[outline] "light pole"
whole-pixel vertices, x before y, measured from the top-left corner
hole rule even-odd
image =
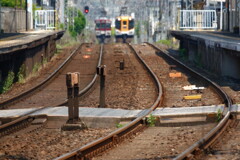
[[[0,3],[0,35],[2,33],[1,26],[2,25],[1,18],[1,0]]]
[[[222,32],[223,24],[223,4],[222,0],[221,1],[221,7],[220,20],[220,29]]]

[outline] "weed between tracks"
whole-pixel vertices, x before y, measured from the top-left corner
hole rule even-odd
[[[156,121],[156,117],[154,117],[151,113],[149,117],[147,117],[147,122],[148,126],[153,127],[155,126]]]

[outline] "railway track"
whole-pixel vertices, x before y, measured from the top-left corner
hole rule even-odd
[[[140,61],[145,67],[146,68],[153,79],[157,87],[157,96],[153,105],[148,109],[140,116],[123,127],[116,130],[105,137],[104,137],[86,145],[74,151],[61,156],[55,159],[61,160],[64,159],[89,159],[106,150],[115,146],[122,141],[129,138],[133,136],[144,129],[146,126],[145,117],[149,114],[161,103],[162,91],[162,87],[156,76],[144,61],[135,51],[132,47],[133,46],[129,46],[134,53],[135,53],[137,57]]]
[[[74,151],[64,155],[57,158],[55,159],[82,159],[80,158],[86,159],[91,158],[104,151],[115,146],[126,138],[128,138],[137,134],[137,132],[142,131],[145,127],[145,119],[146,115],[150,114],[152,110],[157,107],[160,102],[162,93],[162,88],[159,83],[156,79],[154,82],[160,86],[157,92],[161,94],[157,97],[157,101],[153,104],[151,108],[145,112],[142,116],[134,120],[129,124],[124,127],[117,130],[111,133],[105,137],[97,140],[82,147]],[[199,149],[204,149],[213,142],[209,143],[210,141],[206,139],[206,135],[204,138],[193,145],[197,148],[191,149],[193,148],[187,150],[175,158],[178,159],[183,159],[191,156],[195,153],[199,153]],[[221,88],[217,86],[213,86],[212,88],[217,91],[220,96],[223,97],[223,102],[225,102],[225,104],[229,104],[225,98],[228,96],[217,89]],[[206,83],[207,83],[212,86],[214,83],[201,77],[199,77],[200,75],[196,73],[193,73],[194,75]],[[214,137],[213,131],[215,128],[220,126],[219,124],[207,134],[209,138],[214,140],[213,135]],[[158,54],[164,54],[164,56],[169,58],[167,54],[162,53],[167,51],[159,51]],[[153,71],[151,71],[151,75],[156,78],[157,78]],[[229,112],[227,107],[224,114],[227,116],[228,112]],[[182,64],[178,62],[181,67],[186,68]],[[207,146],[203,146],[202,144],[206,143],[207,141]],[[28,117],[31,118],[26,122],[30,121],[32,117]],[[160,50],[154,46],[153,47],[158,50]],[[139,55],[137,56],[141,59],[142,59]],[[28,125],[29,124],[25,123],[24,125]],[[224,129],[222,126],[219,128]],[[212,134],[210,137],[208,135]],[[220,123],[224,120],[225,119],[223,119]],[[230,121],[229,123],[226,124],[230,124]],[[193,72],[195,71],[190,71]]]
[[[193,70],[189,68],[184,64],[176,60],[174,57],[170,56],[166,50],[160,52],[162,53],[158,53],[158,54],[162,54],[168,58],[173,60],[177,62],[180,66],[189,70],[196,77],[200,79],[211,86],[218,93],[222,100],[225,106],[225,107],[222,120],[217,124],[217,126],[212,129],[205,135],[202,138],[192,145],[187,149],[176,157],[174,158],[175,160],[186,159],[192,157],[192,158],[198,156],[200,151],[206,149],[214,143],[218,137],[222,135],[230,125],[230,124],[234,122],[234,118],[231,114],[231,110],[232,102],[230,98],[220,86],[208,79],[202,76]],[[159,48],[151,44],[150,43],[151,46],[160,51],[161,50]]]
[[[5,107],[13,104],[14,101],[14,103],[18,102],[22,99],[26,98],[29,94],[34,94],[32,93],[38,92],[38,95],[34,96],[38,97],[40,93],[40,96],[49,92],[49,88],[46,87],[55,80],[59,74],[65,70],[65,73],[61,73],[60,78],[57,80],[63,81],[60,90],[65,90],[66,86],[64,85],[65,81],[65,77],[64,76],[66,72],[72,72],[72,69],[67,68],[66,65],[68,65],[73,58],[74,56],[76,62],[74,63],[79,63],[80,58],[75,56],[85,57],[83,56],[91,56],[88,54],[79,54],[79,49],[83,46],[81,45],[73,51],[70,55],[52,74],[46,79],[38,85],[23,93],[12,98],[1,103],[2,104],[0,105]],[[1,137],[8,134],[15,132],[30,125],[34,118],[34,116],[29,116],[35,112],[42,110],[49,106],[51,106],[50,104],[44,104],[47,106],[44,106],[28,113],[17,119],[12,121],[9,123],[4,124],[0,126],[0,133]],[[96,70],[96,66],[98,66],[102,63],[103,49],[103,45],[101,45],[99,55],[97,62],[98,63],[94,65],[93,63],[87,64],[93,66],[91,70],[90,79],[88,76],[87,79],[83,84],[79,93],[79,97],[83,96],[84,95],[89,92],[94,85],[96,81],[97,77]],[[55,105],[57,106],[62,105],[66,105],[67,101],[64,94],[62,100],[59,104],[59,100],[55,101]],[[39,98],[40,101],[46,101],[46,97],[42,97],[42,98],[43,99]],[[39,93],[40,88],[41,89],[45,89],[46,91],[42,93],[42,92]],[[28,105],[32,106],[32,104],[27,101],[30,99],[31,101],[31,98],[26,100]],[[73,70],[77,71],[79,69],[77,68],[73,69]],[[82,67],[82,70],[86,69],[86,67]],[[74,67],[79,67],[79,65],[75,65]],[[86,78],[83,75],[82,79]],[[89,47],[88,47],[84,49],[89,49]],[[53,90],[54,93],[57,90]],[[51,98],[49,102],[52,102]],[[52,86],[54,87],[52,88],[56,87],[58,86]],[[49,94],[46,95],[49,96]]]
[[[4,148],[4,158],[18,156],[20,153],[23,158],[25,157],[30,159],[34,158],[41,159],[51,159],[55,157],[59,156],[59,154],[64,153],[77,147],[83,146],[87,142],[93,141],[95,139],[106,135],[103,135],[114,129],[111,128],[109,129],[90,129],[82,131],[77,131],[73,132],[67,131],[68,132],[62,131],[59,134],[59,129],[61,126],[60,120],[51,121],[52,119],[45,122],[48,124],[40,124],[37,126],[30,125],[32,126],[26,125],[26,129],[22,129],[21,131],[4,137],[0,139],[1,143],[0,148]],[[122,85],[129,86],[133,83],[137,83],[133,86],[138,88],[133,91],[129,90],[131,92],[126,94],[126,95],[130,94],[129,103],[134,104],[134,99],[131,98],[136,96],[136,99],[141,99],[144,92],[153,92],[153,96],[145,97],[147,101],[144,102],[140,107],[146,103],[150,104],[152,100],[155,96],[155,88],[152,88],[150,83],[153,82],[148,82],[148,78],[142,70],[143,68],[138,61],[133,59],[135,55],[132,54],[130,50],[126,45],[120,46],[117,45],[116,47],[108,48],[108,46],[103,47],[109,52],[105,52],[104,64],[108,65],[109,72],[107,80],[108,85],[107,90],[111,99],[106,102],[115,102],[120,103],[119,99],[115,99],[111,98],[111,95],[117,93],[121,96],[124,92],[120,90]],[[118,64],[119,57],[125,57],[125,69],[120,71]],[[98,89],[94,89],[89,96],[95,93],[93,92],[98,92]],[[132,81],[130,84],[126,84],[127,80]],[[74,142],[68,145],[68,143],[66,143],[70,141]],[[15,145],[15,141],[16,142],[22,145]],[[143,129],[140,125],[138,129]],[[88,97],[88,95],[80,101]],[[128,105],[123,103],[123,106]],[[30,123],[33,121],[30,118]],[[34,149],[34,153],[32,153],[33,148]],[[116,55],[112,52],[115,51]],[[38,137],[35,136],[37,133]],[[111,52],[109,50],[113,49]],[[112,88],[112,91],[109,89]],[[38,153],[37,155],[33,154]],[[31,146],[35,146],[34,148]]]
[[[59,159],[57,160],[68,159],[86,159],[91,158],[102,152],[106,151],[105,150],[114,146],[125,138],[124,134],[132,134],[127,132],[129,127],[132,126],[130,127],[138,126],[136,121],[140,121],[138,123],[148,114],[153,110],[150,111],[145,115],[136,119],[126,126],[114,132],[107,136],[89,144],[78,149],[73,152],[66,154],[56,159]],[[226,106],[227,107],[231,106],[231,101],[225,93],[226,92],[222,91],[220,87],[218,86],[213,82],[203,77],[199,74],[187,67],[186,66],[167,54],[166,55],[166,51],[161,50],[155,46],[148,44],[149,45],[150,45],[157,50],[158,50],[157,54],[160,54],[166,58],[171,61],[174,61],[175,65],[177,63],[178,67],[182,67],[185,70],[187,70],[192,73],[190,74],[204,83],[210,85],[212,90],[215,90],[219,95]],[[202,148],[204,143],[208,145],[210,145],[210,139],[214,140],[213,136],[217,134],[216,133],[218,129],[224,129],[224,120],[225,118],[229,118],[228,111],[224,113],[225,116],[221,122],[215,127],[208,132],[204,138],[199,141],[182,153],[178,155],[175,159],[183,159],[188,157],[192,155],[197,151],[200,149],[205,149],[203,148]],[[194,131],[190,131],[191,134]],[[140,55],[139,58],[141,59]],[[103,159],[106,158],[105,156]],[[157,78],[157,76],[154,77]],[[152,71],[151,72],[154,74]]]

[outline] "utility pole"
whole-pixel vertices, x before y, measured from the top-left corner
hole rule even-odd
[[[26,10],[26,31],[28,31],[28,0],[25,0]]]
[[[1,0],[0,1],[0,34],[2,33],[1,24],[2,26],[1,17]]]
[[[221,2],[221,7],[220,20],[220,29],[222,32],[223,26],[223,10],[222,12],[223,8],[223,4],[222,0],[221,0],[220,4]]]

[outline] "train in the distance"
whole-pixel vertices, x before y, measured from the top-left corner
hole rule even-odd
[[[115,22],[115,34],[116,40],[117,42],[123,40],[123,42],[127,42],[131,41],[134,36],[134,18],[131,16],[123,15],[125,16],[120,16],[116,17]]]
[[[135,32],[134,27],[134,15],[128,15],[127,11],[127,7],[122,7],[120,12],[120,16],[116,17],[115,22],[115,33],[116,41],[123,40],[124,44],[126,42],[130,42],[134,36]]]
[[[96,36],[101,43],[104,43],[105,39],[107,39],[111,38],[111,20],[105,17],[102,17],[95,20],[95,32]]]
[[[128,15],[127,12],[127,7],[122,7],[120,13],[120,15],[115,18],[115,34],[116,42],[123,42],[123,43],[127,42],[131,42],[132,38],[133,38],[135,33],[134,24],[134,14]],[[107,40],[110,40],[112,35],[111,36],[112,30],[111,31],[112,21],[109,19],[105,17],[102,17],[95,20],[95,33],[98,40],[102,43],[103,43]]]

